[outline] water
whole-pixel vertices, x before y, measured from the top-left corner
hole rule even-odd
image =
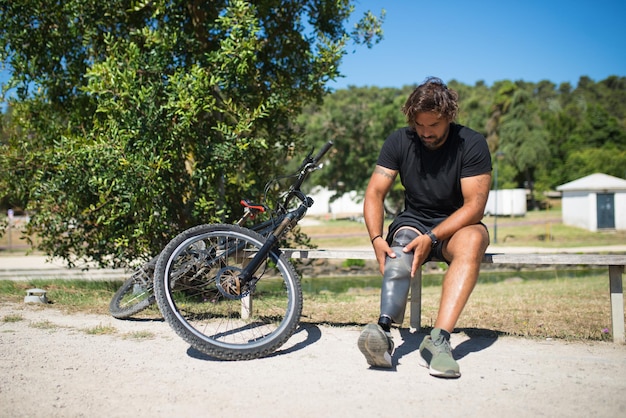
[[[555,269],[518,271],[481,271],[478,282],[481,283],[496,283],[512,279],[533,280],[544,280],[585,277],[605,273],[605,269]],[[381,276],[342,276],[340,277],[328,277],[306,278],[302,279],[302,288],[305,293],[317,294],[321,292],[340,293],[344,293],[348,291],[352,288],[380,288],[382,281]],[[422,287],[435,286],[440,286],[443,279],[443,274],[432,273],[422,274]]]

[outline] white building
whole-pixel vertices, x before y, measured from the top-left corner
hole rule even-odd
[[[331,198],[336,192],[320,186],[315,186],[309,195],[314,201],[313,206],[307,211],[307,215],[318,216],[324,216],[332,219],[358,216],[362,216],[363,210],[363,198],[354,191],[346,192],[337,199],[330,201]]]
[[[593,231],[604,229],[626,230],[626,180],[601,173],[596,173],[559,186],[557,190],[562,192],[562,219],[564,224],[579,227]]]
[[[511,217],[520,216],[526,216],[527,208],[526,189],[517,188],[519,189],[508,189],[490,190],[485,209],[485,215],[511,216]]]

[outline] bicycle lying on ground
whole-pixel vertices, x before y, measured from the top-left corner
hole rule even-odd
[[[158,258],[154,275],[154,291],[157,303],[163,316],[176,333],[197,350],[212,357],[227,360],[242,360],[263,357],[275,351],[293,335],[298,324],[302,310],[302,290],[300,280],[293,266],[282,253],[278,245],[281,238],[302,219],[314,201],[299,189],[310,173],[320,168],[320,160],[332,145],[330,141],[313,157],[309,153],[300,167],[291,177],[295,179],[275,209],[271,209],[272,215],[270,231],[266,235],[238,225],[224,224],[209,224],[193,227],[181,233],[168,243]]]

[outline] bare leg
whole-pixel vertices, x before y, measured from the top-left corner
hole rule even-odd
[[[451,237],[443,249],[444,256],[451,261],[443,281],[441,299],[435,328],[439,328],[452,332],[460,315],[466,304],[478,278],[481,262],[489,242],[488,231],[481,225],[471,225],[460,230]]]

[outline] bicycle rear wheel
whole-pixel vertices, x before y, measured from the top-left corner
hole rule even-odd
[[[153,291],[153,276],[157,260],[156,256],[133,272],[131,276],[127,279],[117,291],[112,298],[109,305],[109,310],[112,316],[119,319],[124,319],[142,311],[155,302]]]
[[[273,352],[287,341],[295,332],[302,310],[302,291],[300,281],[295,270],[288,260],[277,251],[273,251],[254,275],[258,280],[251,287],[239,281],[239,274],[266,239],[254,231],[234,225],[215,224],[197,226],[181,233],[168,244],[159,257],[154,278],[155,294],[161,313],[176,333],[193,347],[210,356],[225,360],[243,360],[263,357]]]

